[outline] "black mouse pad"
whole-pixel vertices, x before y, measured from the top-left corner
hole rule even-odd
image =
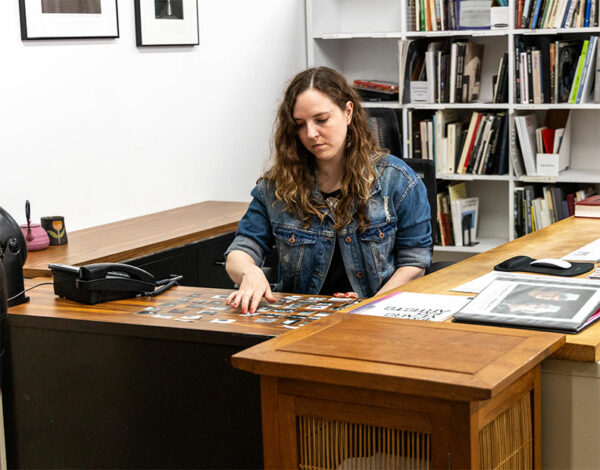
[[[588,263],[570,262],[572,267],[565,269],[548,267],[532,266],[530,262],[537,261],[531,257],[523,256],[516,256],[502,262],[494,267],[494,270],[505,272],[515,272],[515,271],[541,274],[545,274],[570,277],[580,275],[594,269],[594,263]]]

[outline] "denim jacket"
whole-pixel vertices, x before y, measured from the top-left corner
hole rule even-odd
[[[284,209],[284,204],[276,199],[272,185],[263,179],[259,180],[251,194],[253,198],[246,213],[239,223],[236,236],[225,255],[234,250],[240,250],[250,255],[258,266],[262,266],[265,258],[275,244],[279,258],[278,281],[274,287],[274,291],[314,294],[319,293],[329,269],[334,250],[334,242],[339,243],[347,274],[353,289],[360,297],[372,297],[392,275],[398,267],[407,266],[428,267],[431,261],[431,249],[432,243],[429,205],[425,186],[413,170],[398,158],[390,155],[378,161],[376,178],[367,207],[369,225],[363,232],[357,232],[358,224],[355,220],[337,233],[334,229],[334,220],[329,212],[322,222],[315,215],[309,228],[304,228],[302,222]],[[323,199],[317,188],[314,196]]]

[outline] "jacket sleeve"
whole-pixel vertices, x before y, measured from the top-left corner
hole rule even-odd
[[[395,267],[406,266],[414,266],[426,268],[431,264],[432,254],[432,247],[431,214],[425,184],[415,175],[404,192],[400,196],[397,201],[396,212],[398,219],[398,226],[395,243]]]
[[[274,242],[269,214],[265,204],[265,199],[261,193],[260,187],[256,186],[251,193],[253,198],[246,213],[239,222],[235,238],[225,253],[225,258],[231,251],[238,250],[242,251],[251,256],[257,266],[262,266],[266,257],[272,250]]]

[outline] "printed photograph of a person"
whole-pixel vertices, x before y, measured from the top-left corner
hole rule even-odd
[[[491,313],[505,313],[554,318],[571,319],[586,303],[595,294],[592,289],[571,288],[554,286],[544,286],[521,284],[513,289],[498,305],[491,310]]]
[[[101,0],[41,0],[42,6],[42,13],[76,14],[102,14],[101,4]]]

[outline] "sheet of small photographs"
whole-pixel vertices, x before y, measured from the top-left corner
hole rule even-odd
[[[323,296],[313,296],[287,295],[279,299],[274,303],[261,302],[256,312],[252,314],[243,314],[238,310],[224,304],[229,294],[207,294],[195,293],[184,297],[145,308],[135,313],[153,318],[168,319],[183,322],[192,322],[202,319],[214,323],[227,324],[236,322],[236,318],[218,318],[214,317],[217,313],[226,311],[230,314],[245,317],[258,323],[277,324],[289,329],[295,329],[308,324],[312,321],[328,316],[330,313],[344,309],[363,300]]]

